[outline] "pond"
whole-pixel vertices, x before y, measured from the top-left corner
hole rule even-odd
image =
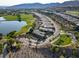
[[[28,24],[24,21],[18,22],[20,21],[0,21],[0,34],[1,32],[4,36],[5,35],[13,31],[18,31],[25,25],[26,25]]]

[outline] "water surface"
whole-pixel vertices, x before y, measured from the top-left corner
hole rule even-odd
[[[1,32],[4,36],[5,35],[13,31],[18,31],[25,25],[27,25],[25,21],[20,21],[22,22],[16,21],[4,21],[0,22],[0,34]]]

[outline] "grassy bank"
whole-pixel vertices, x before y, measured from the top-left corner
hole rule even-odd
[[[8,15],[6,16],[2,16],[8,21],[13,21],[17,20],[17,16]]]

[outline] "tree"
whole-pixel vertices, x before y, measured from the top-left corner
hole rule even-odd
[[[15,31],[13,31],[8,34],[6,35],[9,37],[13,38],[15,33],[17,32]]]
[[[2,35],[3,36],[1,32],[0,34],[0,39],[2,39]]]
[[[18,21],[21,21],[21,15],[19,14],[17,14],[17,17]]]

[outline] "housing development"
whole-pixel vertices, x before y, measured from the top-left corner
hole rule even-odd
[[[4,6],[6,7],[1,6],[0,9],[0,58],[78,58],[79,56],[79,1],[65,1],[62,3],[51,3],[47,4],[35,3],[24,4],[9,6]]]

